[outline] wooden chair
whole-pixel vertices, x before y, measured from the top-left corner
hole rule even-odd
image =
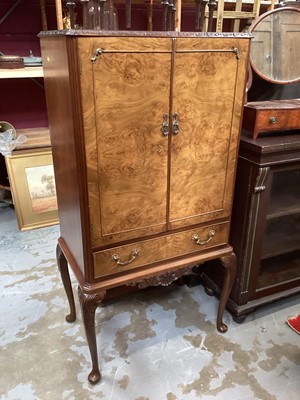
[[[223,28],[223,23],[224,19],[232,19],[231,29],[230,30],[237,33],[240,29],[240,23],[241,19],[252,19],[258,17],[260,12],[260,6],[261,0],[253,0],[253,4],[246,3],[241,0],[236,0],[235,5],[235,10],[225,10],[225,0],[218,0],[216,15],[216,32],[222,32]],[[243,5],[247,5],[247,11],[243,10]],[[249,6],[252,7],[249,11]]]

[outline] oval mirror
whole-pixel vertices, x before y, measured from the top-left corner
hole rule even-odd
[[[300,9],[291,7],[283,7],[264,13],[253,22],[249,29],[253,36],[251,43],[250,58],[250,63],[254,71],[262,78],[273,83],[283,84],[295,82],[300,80]]]

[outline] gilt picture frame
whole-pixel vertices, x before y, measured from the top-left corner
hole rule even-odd
[[[57,224],[59,223],[54,173],[51,148],[50,149],[15,151],[10,157],[6,157],[6,164],[12,195],[15,210],[19,229],[22,231],[31,229],[44,227]]]

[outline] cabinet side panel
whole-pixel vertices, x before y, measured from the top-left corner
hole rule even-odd
[[[99,189],[98,161],[97,156],[97,143],[95,109],[93,81],[93,64],[91,61],[91,56],[95,54],[96,46],[94,38],[84,38],[78,37],[78,54],[80,62],[80,82],[81,98],[83,99],[82,106],[83,125],[85,148],[85,154],[87,170],[88,203],[89,205],[90,220],[91,236],[91,243],[92,247],[99,245],[99,238],[101,235],[101,219],[99,203],[100,194]]]
[[[41,38],[41,49],[43,61],[45,86],[48,115],[56,183],[60,226],[61,234],[68,248],[81,271],[84,272],[84,254],[82,238],[82,224],[80,214],[80,193],[78,171],[76,156],[75,131],[74,129],[72,105],[72,97],[70,85],[70,73],[68,64],[67,47],[66,37],[58,37],[52,38],[48,38]]]

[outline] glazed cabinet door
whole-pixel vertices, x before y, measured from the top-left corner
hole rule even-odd
[[[168,150],[168,120],[170,92],[171,57],[171,40],[152,38],[104,38],[79,41],[79,47],[82,58],[82,82],[86,153],[87,160],[90,210],[93,245],[98,246],[166,231],[167,226],[167,172]]]
[[[254,260],[252,268],[252,278],[249,290],[252,299],[260,298],[269,295],[298,286],[300,281],[300,171],[299,164],[293,163],[286,166],[266,168],[265,192],[262,193],[261,200],[262,204],[259,209],[256,224],[255,240],[252,252],[254,256]]]
[[[236,156],[239,133],[239,125],[245,78],[244,74],[248,42],[224,39],[208,38],[200,40],[180,38],[177,42],[175,53],[173,97],[173,115],[175,126],[172,133],[170,196],[170,227],[175,228],[204,222],[218,218],[229,218],[231,209],[233,186],[236,163]]]

